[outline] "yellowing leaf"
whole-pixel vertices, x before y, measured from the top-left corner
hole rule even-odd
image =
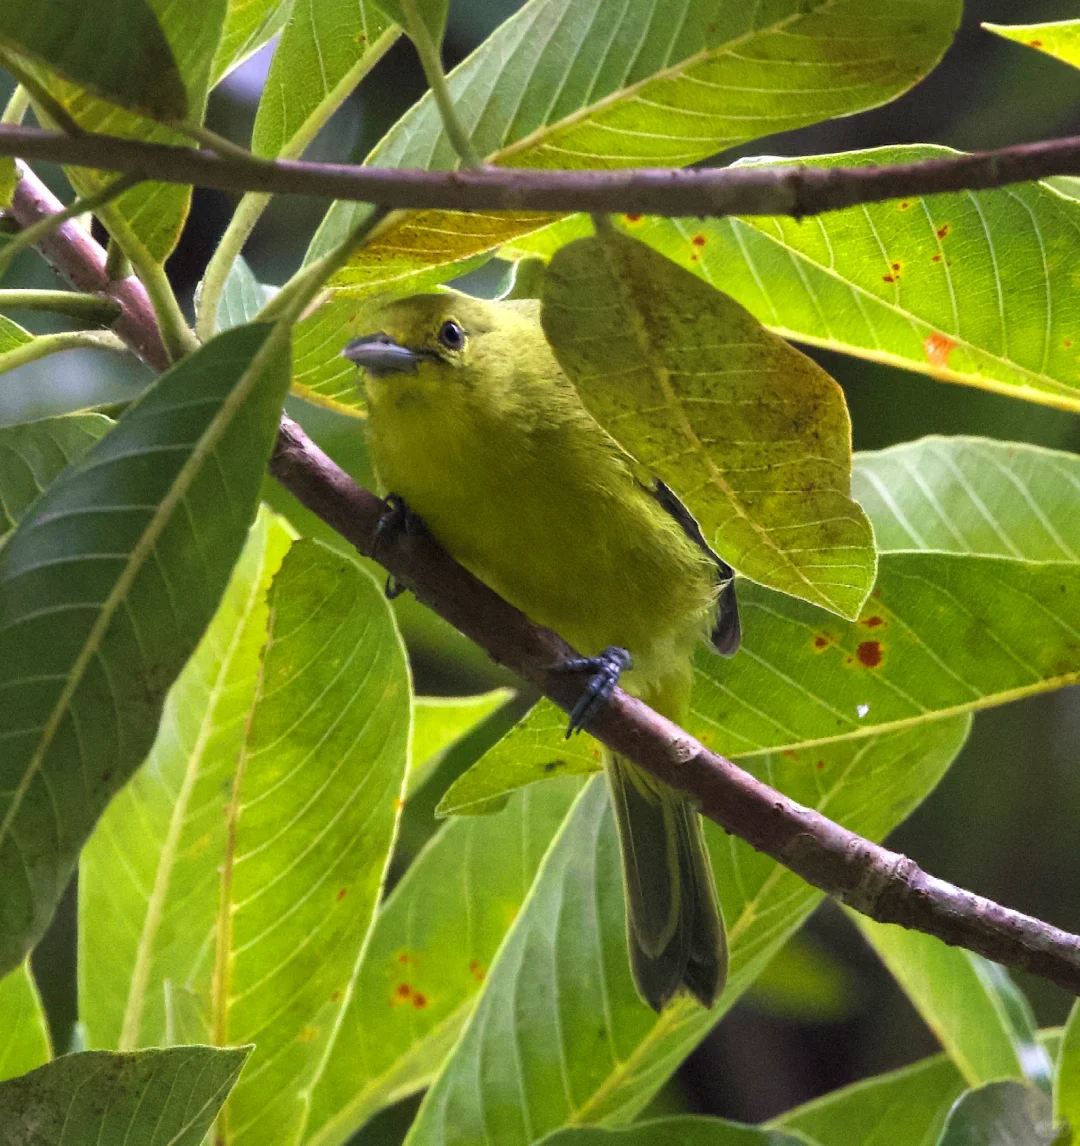
[[[1056,22],[1022,25],[999,25],[987,22],[982,25],[985,29],[1007,39],[1013,40],[1043,52],[1076,67],[1080,67],[1080,20],[1068,20]]]

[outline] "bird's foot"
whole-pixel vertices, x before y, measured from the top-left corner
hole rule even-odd
[[[409,507],[403,497],[390,493],[385,500],[388,507],[377,523],[372,544],[372,557],[377,560],[379,547],[395,534],[401,531],[407,532],[417,532],[423,521]],[[392,600],[399,596],[407,590],[408,586],[390,573],[387,577],[384,590],[387,599]]]
[[[619,680],[622,673],[631,667],[631,658],[626,649],[610,645],[597,656],[569,659],[558,666],[561,671],[586,672],[591,674],[584,692],[575,705],[570,715],[566,735],[567,740],[573,734],[587,728],[610,697]]]

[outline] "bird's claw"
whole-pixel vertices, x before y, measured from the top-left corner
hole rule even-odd
[[[604,704],[608,701],[623,672],[631,667],[631,656],[625,649],[615,646],[610,646],[597,656],[570,659],[559,664],[560,671],[587,672],[591,674],[584,691],[572,710],[565,735],[566,739],[588,727]]]
[[[404,499],[397,494],[389,494],[385,499],[387,508],[375,526],[371,555],[377,561],[380,543],[384,543],[392,536],[400,531],[414,532],[420,520],[412,511]],[[384,591],[387,599],[392,600],[404,593],[409,587],[392,573],[387,576]]]

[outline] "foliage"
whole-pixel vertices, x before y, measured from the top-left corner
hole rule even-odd
[[[339,245],[370,207],[331,204],[296,275],[278,292],[261,284],[239,254],[269,197],[244,196],[205,275],[189,331],[162,268],[188,222],[191,187],[143,182],[97,212],[146,287],[176,363],[130,405],[0,427],[0,1143],[121,1141],[342,1146],[379,1111],[422,1091],[409,1145],[692,1146],[918,1146],[1051,1140],[1080,1117],[1080,1019],[1074,1011],[1054,1062],[1023,994],[1002,969],[920,934],[857,922],[946,1053],[825,1096],[759,1127],[653,1111],[649,1105],[682,1061],[778,958],[823,896],[773,860],[705,825],[732,956],[727,988],[711,1013],[683,998],[657,1016],[639,1000],[629,972],[616,835],[593,741],[563,739],[564,716],[546,701],[523,714],[509,688],[456,698],[416,696],[397,616],[367,566],[262,504],[263,480],[286,390],[323,407],[336,429],[358,438],[364,405],[341,347],[361,327],[366,299],[433,288],[493,258],[544,260],[517,284],[540,295],[546,336],[590,412],[634,458],[644,482],[659,476],[678,492],[738,577],[745,645],[730,663],[700,652],[687,730],[792,798],[878,841],[930,794],[964,743],[974,712],[1080,680],[1080,462],[1071,454],[985,438],[936,437],[854,456],[843,391],[785,338],[1076,412],[1080,203],[1044,183],[847,208],[808,222],[772,217],[696,219],[393,211],[357,250]],[[296,158],[405,29],[436,84],[372,149],[370,164],[455,169],[461,140],[493,166],[586,168],[689,165],[773,133],[892,102],[935,68],[959,24],[960,0],[777,0],[764,4],[644,0],[529,0],[444,80],[437,70],[448,6],[438,0],[227,0],[191,6],[148,0],[19,2],[0,13],[0,63],[25,86],[39,120],[168,143],[202,134],[208,93],[259,46],[282,32],[248,143],[260,158]],[[28,959],[79,864],[79,1049],[56,1059]],[[992,29],[1077,66],[1075,23]],[[811,158],[836,169],[945,155],[923,144]],[[0,314],[0,374],[42,336]],[[417,851],[414,823],[435,801],[448,818]],[[76,193],[99,191],[112,174],[71,168]],[[16,185],[0,160],[0,204]]]

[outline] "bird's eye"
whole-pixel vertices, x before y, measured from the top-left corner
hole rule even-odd
[[[452,351],[460,351],[464,346],[466,339],[466,334],[462,327],[453,320],[447,320],[441,327],[438,333],[438,338],[442,345]]]

